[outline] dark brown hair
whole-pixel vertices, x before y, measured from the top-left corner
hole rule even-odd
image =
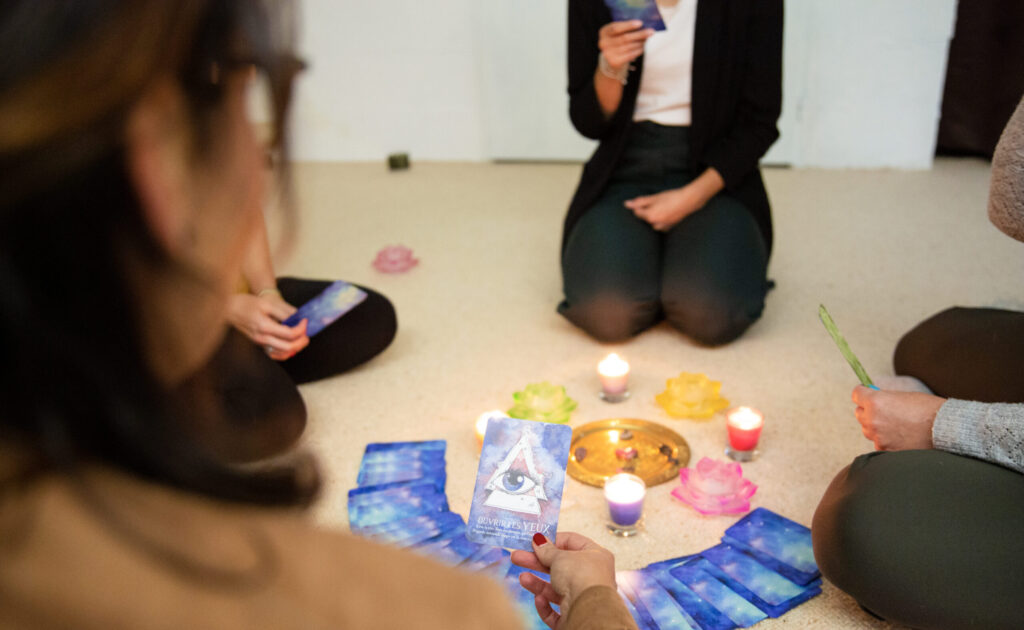
[[[0,352],[0,439],[14,439],[38,455],[42,470],[72,471],[84,461],[98,461],[157,482],[221,499],[267,505],[305,505],[319,487],[315,471],[303,466],[282,466],[255,472],[241,472],[216,461],[182,431],[173,394],[160,385],[146,366],[133,296],[117,253],[126,242],[168,266],[141,218],[138,200],[127,176],[122,140],[127,114],[157,77],[175,77],[188,99],[195,158],[202,161],[219,141],[217,119],[223,112],[223,86],[217,74],[251,65],[267,73],[273,92],[278,145],[283,152],[283,132],[291,78],[299,66],[290,53],[292,14],[288,3],[255,0],[6,0],[0,9],[0,119]]]

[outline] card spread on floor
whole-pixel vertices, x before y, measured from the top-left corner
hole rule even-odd
[[[485,439],[469,521],[449,510],[445,487],[445,441],[378,443],[367,445],[359,470],[360,487],[348,491],[349,524],[351,533],[431,557],[448,565],[490,576],[506,585],[528,628],[547,628],[535,612],[533,595],[520,586],[518,577],[527,570],[512,565],[505,547],[531,549],[532,534],[539,530],[551,539],[555,535],[571,432],[569,426],[500,418],[490,422]],[[707,550],[655,562],[639,570],[618,572],[619,591],[628,610],[642,630],[676,629],[725,630],[752,625],[768,617],[776,617],[822,592],[820,575],[814,562],[809,529],[766,509],[757,508],[725,531],[721,543]],[[475,517],[485,540],[477,539],[470,528]]]
[[[666,570],[652,572],[654,578],[668,593],[685,612],[692,625],[703,630],[731,630],[736,627],[736,623],[721,611],[703,599],[696,593],[672,575]]]
[[[434,453],[438,454],[443,458],[446,448],[446,440],[430,440],[428,441],[414,441],[382,443],[369,443],[365,448],[364,458],[394,451],[420,451],[424,453]]]
[[[650,28],[656,31],[666,30],[666,26],[658,9],[656,0],[604,0],[611,13],[613,21],[641,20],[643,23],[642,28]]]
[[[813,554],[810,529],[764,508],[757,508],[726,530],[723,541],[745,550],[762,563],[799,584],[807,584],[820,576]]]
[[[542,621],[535,608],[535,598],[533,594],[522,587],[519,581],[519,576],[523,573],[531,573],[546,581],[550,578],[547,575],[512,565],[509,569],[504,579],[504,584],[508,592],[512,594],[512,600],[515,604],[524,623],[524,628],[531,630],[550,630],[548,626]],[[552,606],[557,610],[558,606]]]
[[[366,299],[366,292],[346,282],[338,280],[332,283],[319,294],[298,308],[294,314],[281,323],[286,326],[292,327],[296,325],[303,319],[308,319],[306,333],[308,337],[312,337]]]
[[[670,570],[669,575],[685,586],[714,608],[726,616],[733,622],[734,626],[747,627],[767,618],[767,614],[700,566],[700,562],[693,562]]]
[[[532,536],[538,532],[551,539],[555,538],[572,431],[567,425],[508,418],[492,418],[488,423],[482,447],[476,482],[467,525],[467,538],[475,542],[515,549],[532,550]]]
[[[694,620],[683,610],[679,604],[657,581],[652,575],[642,571],[621,571],[616,574],[617,582],[621,590],[639,611],[641,605],[647,612],[651,619],[658,628],[677,628],[681,630],[700,629]]]

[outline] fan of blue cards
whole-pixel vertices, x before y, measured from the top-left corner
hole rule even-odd
[[[726,531],[721,543],[700,553],[655,563],[639,570],[617,572],[617,580],[621,595],[640,629],[679,629],[724,630],[750,626],[766,618],[775,618],[822,592],[820,574],[814,561],[809,529],[764,508],[757,508]]]
[[[768,617],[777,617],[821,592],[821,578],[813,557],[809,528],[759,507],[727,529],[721,543],[702,552],[652,564],[639,570],[617,572],[617,580],[623,600],[641,629],[683,629],[724,630],[750,626]],[[375,443],[367,445],[359,470],[356,487],[348,492],[349,529],[355,534],[431,556],[445,564],[485,574],[501,581],[518,607],[526,628],[543,630],[547,628],[536,613],[533,594],[520,587],[519,575],[528,570],[510,564],[510,553],[503,548],[466,539],[467,524],[461,515],[450,511],[445,491],[446,477],[445,440],[415,442]]]
[[[350,529],[355,534],[430,556],[446,564],[475,572],[482,572],[502,582],[519,608],[525,627],[538,630],[547,628],[535,612],[533,595],[520,586],[517,575],[525,570],[511,565],[509,550],[500,547],[472,542],[466,538],[466,523],[460,515],[450,511],[445,491],[446,475],[445,440],[415,442],[373,443],[366,447],[357,478],[358,487],[348,492],[348,509]]]

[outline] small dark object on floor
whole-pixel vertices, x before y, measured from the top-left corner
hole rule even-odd
[[[407,170],[410,166],[410,159],[408,153],[395,153],[388,156],[388,164],[389,170],[395,171],[396,170]]]

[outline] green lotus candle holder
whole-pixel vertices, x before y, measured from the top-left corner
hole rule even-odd
[[[569,397],[564,386],[557,386],[546,381],[539,383],[528,384],[523,390],[513,394],[514,404],[508,411],[508,415],[513,418],[556,423],[567,423],[571,412],[577,407],[577,402]]]
[[[666,384],[666,390],[655,397],[656,402],[671,416],[675,418],[685,418],[706,420],[712,417],[715,413],[729,407],[729,401],[720,395],[721,382],[711,380],[704,374],[683,372],[678,377],[667,379]]]

